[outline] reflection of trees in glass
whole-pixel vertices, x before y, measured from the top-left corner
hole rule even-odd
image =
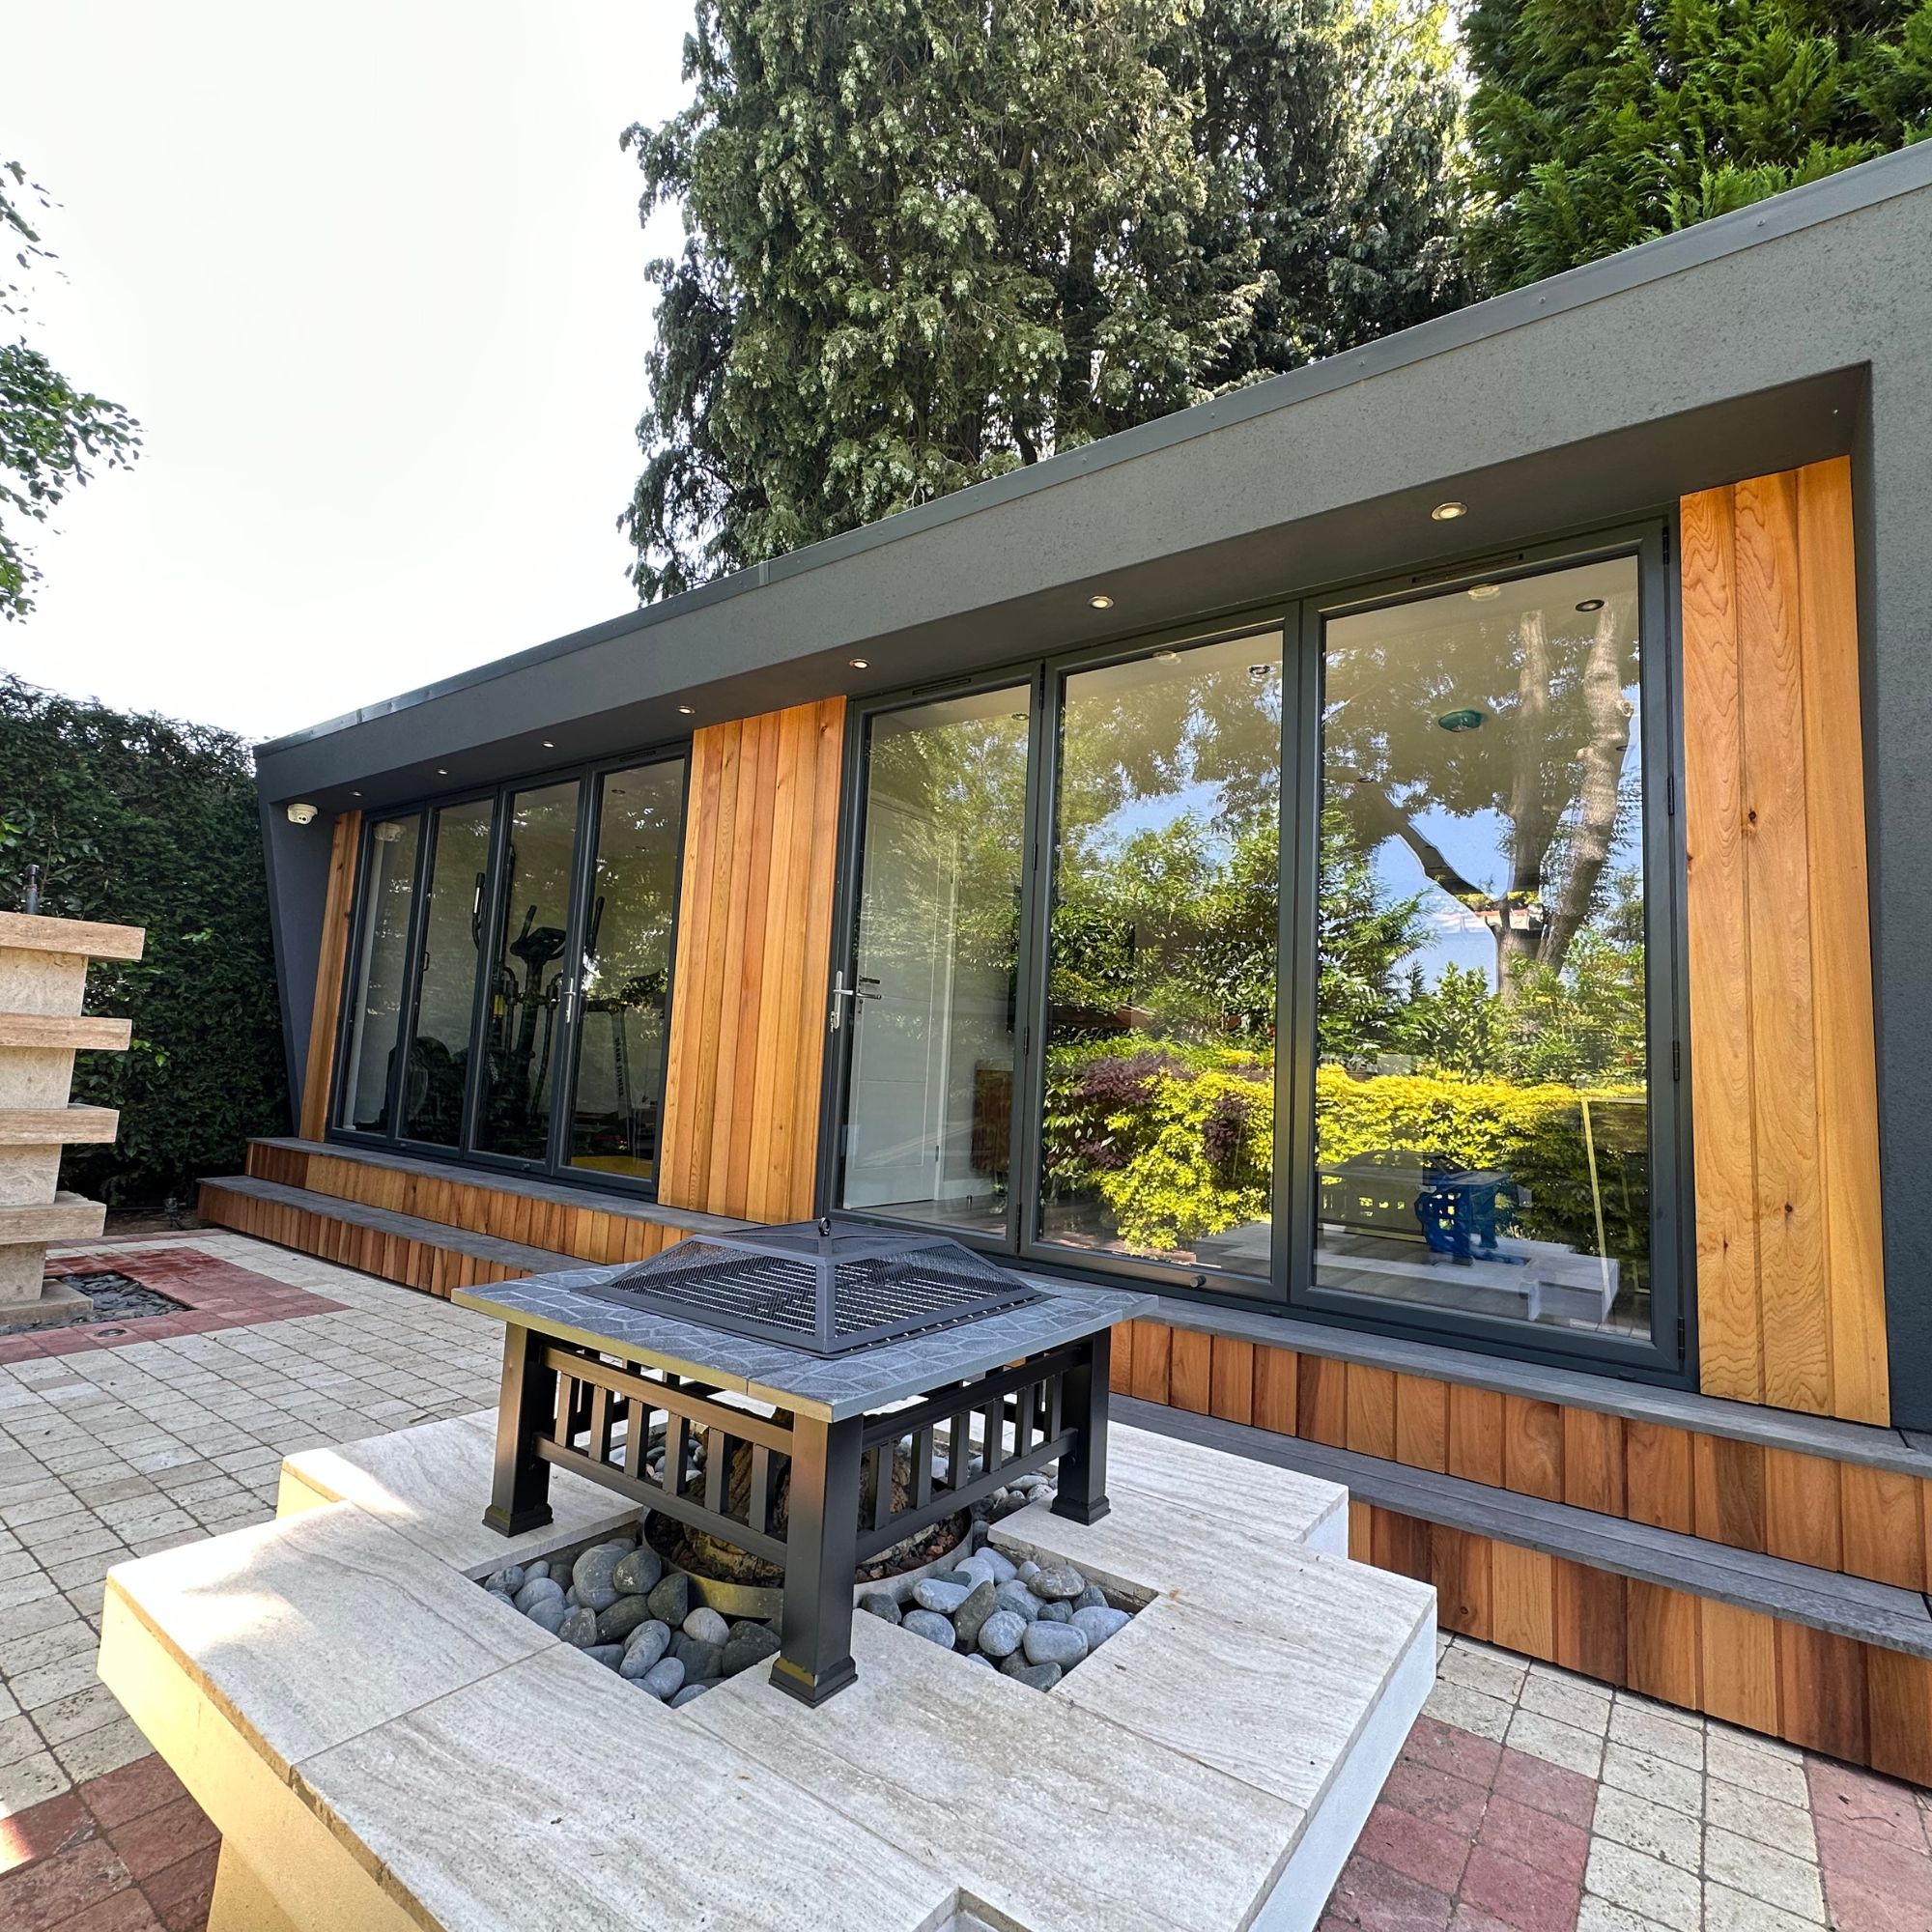
[[[621,794],[607,783],[600,813],[597,855],[584,930],[584,1002],[607,1002],[626,1008],[656,1007],[660,1027],[669,963],[676,892],[682,767],[665,766],[662,779],[627,773]]]
[[[1415,968],[1392,1037],[1396,1047],[1424,1063],[1470,1078],[1592,1086],[1642,1080],[1646,1061],[1643,907],[1640,878],[1619,869],[1606,882],[1604,910],[1573,941],[1561,970],[1535,959],[1521,963],[1513,972],[1511,1000],[1500,1002],[1481,970],[1448,964],[1432,986]]]
[[[1379,1148],[1408,1134],[1515,1171],[1535,1202],[1523,1231],[1591,1250],[1598,1206],[1577,1127],[1577,1087],[1620,1107],[1596,1122],[1599,1179],[1615,1158],[1623,1207],[1605,1210],[1612,1249],[1636,1270],[1646,1243],[1640,1099],[1645,1067],[1643,892],[1632,842],[1640,823],[1634,738],[1637,668],[1634,589],[1593,613],[1564,613],[1571,589],[1511,618],[1461,609],[1437,629],[1341,644],[1350,661],[1330,680],[1316,919],[1321,1140]],[[1274,1036],[1279,904],[1280,678],[1254,678],[1247,664],[1279,648],[1269,640],[1141,664],[1110,686],[1105,673],[1069,676],[1059,745],[1041,1183],[1048,1204],[1091,1204],[1067,1236],[1184,1260],[1194,1243],[1267,1218],[1273,1182]],[[912,809],[868,816],[867,876],[875,880],[958,879],[952,936],[957,959],[1013,983],[1016,973],[1027,741],[1024,694],[1009,692],[972,718],[949,707],[943,725],[874,729],[870,786]],[[1494,943],[1496,973],[1430,956],[1435,925],[1480,918]],[[901,920],[909,957],[935,907],[872,888],[863,909],[868,934],[881,940]],[[1412,853],[1429,885],[1404,892],[1375,857],[1390,838]],[[1459,820],[1500,863],[1491,878],[1447,829]],[[1453,732],[1437,720],[1480,708],[1481,727]]]
[[[1056,1040],[1139,1028],[1179,1038],[1238,1040],[1250,1051],[1271,1048],[1275,1021],[1274,970],[1278,895],[1280,688],[1278,640],[1270,637],[1197,654],[1079,675],[1069,681],[1061,743],[1050,989]]]
[[[875,725],[868,765],[868,798],[904,805],[907,810],[869,810],[866,831],[867,887],[861,915],[868,948],[891,957],[913,957],[931,924],[933,906],[903,893],[877,891],[876,882],[956,877],[962,884],[952,933],[953,959],[962,976],[1004,975],[1010,983],[1017,960],[1021,847],[1026,783],[1028,694],[1024,689],[1005,695],[981,716],[943,715],[943,722],[908,726],[888,718]]]
[[[1392,838],[1407,847],[1428,879],[1490,928],[1496,948],[1498,990],[1507,1001],[1517,995],[1523,961],[1561,972],[1573,942],[1596,908],[1622,822],[1634,811],[1634,776],[1626,777],[1637,675],[1634,592],[1610,594],[1594,614],[1537,608],[1491,620],[1465,608],[1435,631],[1373,635],[1361,645],[1330,639],[1329,685],[1346,693],[1323,713],[1327,786],[1366,851]],[[1427,817],[1445,813],[1464,820],[1488,813],[1501,820],[1505,877],[1484,882],[1461,873],[1427,829]],[[1463,712],[1481,718],[1472,728],[1445,729],[1442,721]],[[1368,628],[1375,618],[1345,619],[1350,629]]]
[[[1268,1212],[1279,900],[1280,638],[1270,635],[1072,675],[1066,684],[1055,837],[1042,1231],[1049,1238],[1181,1258],[1199,1237],[1266,1218]]]
[[[1430,885],[1407,904],[1413,922],[1408,953],[1386,982],[1392,999],[1338,1005],[1326,949],[1337,941],[1325,865],[1317,1137],[1322,1175],[1386,1171],[1399,1197],[1417,1172],[1496,1176],[1511,1203],[1503,1261],[1540,1265],[1522,1242],[1616,1259],[1625,1310],[1648,1280],[1644,904],[1637,856],[1642,816],[1635,720],[1638,671],[1634,564],[1594,566],[1344,618],[1328,627],[1323,734],[1324,803],[1371,867],[1403,849]],[[1492,969],[1460,958],[1453,935],[1488,932]],[[1399,1210],[1376,1237],[1417,1241]],[[1337,1180],[1338,1198],[1364,1181]]]

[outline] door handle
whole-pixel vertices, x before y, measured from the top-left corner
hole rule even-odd
[[[845,972],[841,969],[835,974],[829,1019],[829,1031],[839,1031],[843,1023],[844,1009],[840,1003],[849,999],[855,1016],[862,1011],[866,1002],[882,998],[878,979],[861,975],[856,976],[854,985],[845,984]]]

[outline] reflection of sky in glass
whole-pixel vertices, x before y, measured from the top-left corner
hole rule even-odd
[[[1102,670],[1078,674],[1069,684],[1069,730],[1102,715],[1109,704],[1151,690],[1161,692],[1173,704],[1172,724],[1177,736],[1191,726],[1204,734],[1194,753],[1208,753],[1216,732],[1196,708],[1195,680],[1210,677],[1230,679],[1237,702],[1224,724],[1235,733],[1234,746],[1243,746],[1262,724],[1267,727],[1271,768],[1275,766],[1281,715],[1281,635],[1264,633],[1208,645],[1187,647],[1171,657],[1151,656]],[[1164,774],[1155,791],[1122,800],[1099,821],[1079,828],[1079,842],[1090,864],[1112,860],[1136,835],[1162,830],[1191,816],[1203,829],[1207,851],[1225,860],[1240,828],[1226,810],[1232,779],[1188,777],[1184,769]],[[1266,665],[1267,676],[1252,681],[1252,666]],[[1193,761],[1189,752],[1182,751],[1184,764]]]
[[[1094,857],[1111,858],[1138,833],[1161,829],[1191,813],[1208,831],[1208,849],[1224,854],[1229,847],[1228,829],[1219,816],[1222,789],[1220,783],[1196,780],[1149,797],[1132,799],[1120,807],[1088,836]]]
[[[1480,969],[1494,985],[1497,968],[1495,940],[1482,918],[1427,877],[1418,857],[1403,839],[1392,835],[1372,847],[1369,864],[1383,892],[1397,897],[1418,896],[1426,942],[1399,963],[1401,972],[1419,966],[1427,982],[1434,983],[1449,966]],[[1406,813],[1411,822],[1463,878],[1498,895],[1509,884],[1511,825],[1502,813],[1487,809],[1462,814],[1424,801]],[[1522,582],[1520,594],[1525,607],[1558,616],[1550,626],[1551,643],[1574,645],[1581,635],[1567,609],[1581,593],[1632,596],[1635,571],[1629,559],[1618,559]],[[1400,618],[1405,609],[1426,624],[1436,610],[1452,616],[1435,635],[1454,636],[1454,597],[1378,612],[1373,617],[1345,618],[1330,628],[1331,668],[1354,652],[1378,646],[1392,665],[1399,665],[1410,640]],[[1605,872],[1640,868],[1641,814],[1622,813],[1611,841]],[[1637,686],[1634,682],[1622,691],[1631,714],[1630,739],[1622,761],[1620,788],[1627,798],[1635,795],[1642,772]],[[1439,689],[1430,694],[1426,709],[1437,718],[1464,704],[1492,716],[1494,698],[1487,692],[1464,693]],[[1423,757],[1392,758],[1385,780],[1392,791],[1429,777]],[[1573,824],[1578,804],[1573,784],[1560,816]],[[1507,736],[1494,748],[1497,765],[1506,767],[1510,748]],[[1361,679],[1349,694],[1359,702],[1370,687]],[[1470,668],[1483,665],[1481,648],[1469,651]],[[1409,751],[1427,751],[1433,742],[1426,735]],[[1519,586],[1511,584],[1504,592],[1515,602]],[[1490,612],[1471,613],[1471,626]]]

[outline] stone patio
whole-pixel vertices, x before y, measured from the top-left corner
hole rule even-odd
[[[470,1411],[494,1400],[500,1333],[493,1321],[333,1265],[231,1235],[200,1233],[71,1252],[160,1287],[190,1311],[0,1360],[0,1924],[10,1932],[195,1932],[205,1921],[213,1867],[213,1833],[93,1673],[104,1574],[114,1562],[271,1517],[282,1457]],[[1569,1932],[1760,1932],[1829,1923],[1844,1932],[1932,1932],[1932,1795],[1457,1638],[1442,1647],[1439,1682],[1329,1903],[1325,1930]]]

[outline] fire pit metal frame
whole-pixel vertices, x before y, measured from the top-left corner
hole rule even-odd
[[[717,1399],[716,1387],[667,1368],[646,1369],[509,1319],[506,1327],[492,1500],[483,1520],[508,1537],[550,1522],[549,1471],[560,1467],[784,1568],[786,1581],[772,1682],[810,1706],[823,1702],[856,1677],[850,1647],[855,1569],[888,1548],[976,1503],[1019,1475],[1059,1462],[1056,1514],[1089,1524],[1104,1517],[1111,1336],[1107,1327],[929,1392],[908,1406],[830,1419],[799,1410],[788,1425]],[[751,1449],[751,1498],[745,1517],[730,1514],[726,1484],[734,1443]],[[707,1436],[702,1494],[693,1497],[680,1483],[686,1438],[693,1430]],[[893,1463],[898,1442],[911,1436],[912,1488],[905,1507],[893,1507]],[[660,1478],[651,1476],[645,1451],[658,1414],[663,1414],[665,1454]],[[790,1480],[785,1525],[771,1520],[778,1481],[788,1460]],[[943,1435],[946,1481],[935,1482],[932,1466]],[[871,1479],[867,1521],[859,1521],[867,1473]],[[970,1474],[976,1429],[981,1468]]]

